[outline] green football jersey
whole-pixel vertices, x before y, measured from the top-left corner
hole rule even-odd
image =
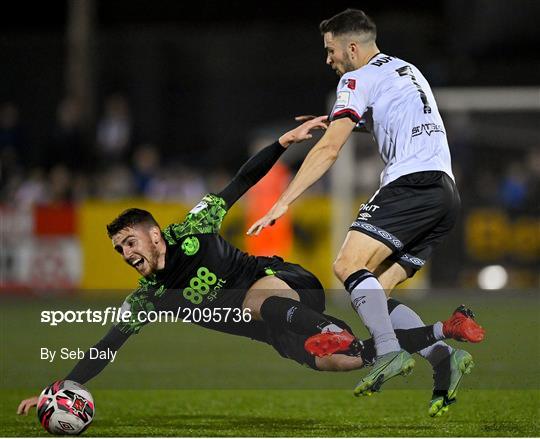
[[[240,308],[246,292],[257,279],[266,275],[265,269],[278,262],[277,258],[255,257],[240,250],[225,240],[219,233],[222,222],[227,212],[226,202],[217,195],[208,194],[189,212],[183,222],[169,225],[162,232],[167,245],[164,270],[140,279],[138,288],[127,297],[122,307],[123,311],[131,310],[131,321],[117,324],[118,329],[127,334],[137,333],[145,323],[136,317],[140,311],[146,312],[151,311],[203,308]],[[244,331],[243,325],[252,326],[255,322],[214,321],[193,322],[210,328],[242,335]]]

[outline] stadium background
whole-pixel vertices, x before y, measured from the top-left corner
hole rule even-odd
[[[327,113],[337,78],[324,63],[325,55],[317,27],[320,21],[347,7],[361,7],[377,21],[380,49],[415,63],[441,95],[470,97],[443,112],[452,151],[454,168],[464,205],[461,221],[424,272],[396,294],[399,299],[410,301],[427,321],[443,318],[461,300],[474,305],[490,336],[486,343],[470,348],[478,363],[468,400],[481,415],[493,398],[501,398],[498,424],[485,424],[485,420],[454,417],[446,431],[430,430],[424,418],[400,418],[412,428],[390,433],[445,435],[503,435],[538,434],[539,388],[540,331],[538,317],[540,301],[540,153],[538,119],[540,105],[537,19],[540,9],[537,1],[478,1],[388,2],[259,5],[246,8],[235,2],[182,5],[172,0],[149,3],[77,0],[44,5],[19,2],[1,19],[0,50],[3,61],[0,85],[0,230],[1,378],[3,434],[38,434],[37,427],[10,415],[18,399],[69,371],[73,362],[63,361],[48,365],[38,358],[43,343],[87,347],[99,339],[103,329],[89,324],[49,328],[39,323],[40,309],[81,309],[119,304],[138,277],[115,255],[105,234],[105,224],[121,210],[134,205],[152,210],[163,225],[182,217],[206,191],[219,190],[251,153],[294,124],[294,115]],[[349,389],[357,375],[318,374],[285,362],[263,346],[185,326],[161,325],[144,329],[145,334],[122,351],[119,361],[91,383],[91,389],[229,389]],[[336,203],[342,191],[355,193],[356,199],[342,215],[351,220],[358,205],[376,189],[381,164],[368,137],[358,135],[351,146],[355,175],[329,174],[294,205],[289,218],[258,239],[245,239],[246,227],[265,210],[299,165],[310,144],[289,150],[277,170],[228,214],[222,231],[233,243],[257,253],[278,253],[311,269],[324,281],[332,309],[364,333],[332,278],[331,265],[335,253]],[[407,382],[390,386],[402,395],[408,386],[422,393],[422,405],[429,392],[429,370],[422,366]],[[342,435],[323,424],[318,430],[299,429],[291,423],[275,434],[296,435]],[[176,430],[188,435],[227,434],[214,424],[206,429]],[[154,434],[149,430],[97,430],[94,434]],[[230,433],[261,435],[261,430],[234,429],[230,421]],[[165,345],[180,336],[178,351],[170,352]],[[384,435],[384,417],[370,435]],[[189,417],[188,426],[200,422]]]

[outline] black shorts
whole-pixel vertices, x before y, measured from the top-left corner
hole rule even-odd
[[[341,328],[347,330],[353,335],[352,329],[343,321],[332,316],[324,314],[325,306],[325,296],[324,289],[317,277],[300,265],[291,263],[285,262],[279,257],[274,257],[273,264],[269,266],[273,274],[285,282],[294,290],[299,294],[301,303],[322,314],[329,320]],[[300,364],[316,370],[318,370],[315,360],[315,356],[307,352],[304,347],[305,342],[309,337],[305,335],[298,334],[285,329],[279,331],[268,327],[267,341],[282,357],[290,359]]]
[[[398,263],[405,268],[410,278],[424,265],[434,249],[452,229],[459,214],[461,203],[457,188],[453,180],[443,171],[427,171],[409,174],[401,177],[383,187],[366,203],[361,205],[357,218],[349,229],[366,234],[388,246],[393,252],[389,259]]]
[[[308,306],[319,313],[323,313],[325,309],[325,295],[323,287],[317,277],[300,265],[287,262],[278,257],[274,257],[272,263],[265,268],[265,273],[271,273],[286,283],[300,295],[300,302]],[[285,329],[280,331],[274,330],[268,327],[267,341],[282,357],[291,359],[301,364],[316,370],[315,357],[305,350],[304,344],[308,336],[298,334]]]
[[[318,278],[313,274],[299,265],[294,263],[284,262],[280,257],[275,257],[278,261],[268,268],[274,270],[274,275],[286,283],[300,295],[300,302],[308,306],[319,313],[323,313],[325,309],[325,296],[324,289]]]
[[[257,266],[245,283],[244,288],[232,288],[218,296],[216,300],[212,302],[212,307],[226,307],[237,308],[242,306],[246,295],[250,287],[258,280],[264,277],[273,275],[282,280],[286,283],[299,294],[301,302],[307,305],[318,312],[322,313],[325,308],[324,288],[316,276],[301,266],[297,264],[286,262],[279,256],[271,257],[257,257]]]
[[[308,337],[284,329],[280,330],[271,329],[265,322],[252,320],[248,322],[233,323],[229,322],[218,322],[198,323],[199,325],[218,331],[246,337],[269,344],[283,357],[291,359],[316,370],[315,357],[307,352],[304,348],[305,341]],[[258,257],[258,270],[253,275],[252,283],[266,276],[275,276],[286,283],[299,294],[301,303],[320,313],[325,311],[325,293],[322,285],[315,275],[297,264],[286,262],[278,256],[272,257]],[[247,289],[235,289],[224,292],[213,306],[237,308],[241,308],[247,293]]]

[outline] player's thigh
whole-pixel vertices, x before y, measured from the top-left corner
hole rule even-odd
[[[401,266],[407,273],[407,277],[413,277],[415,273],[423,267],[431,256],[433,252],[446,238],[450,233],[456,222],[460,212],[461,201],[454,184],[449,177],[444,176],[442,184],[448,189],[444,192],[448,200],[446,203],[447,208],[444,213],[432,227],[428,229],[406,245],[401,252],[394,254],[389,258]]]
[[[387,258],[392,254],[392,250],[388,246],[366,234],[356,230],[350,230],[347,235],[343,244],[334,263],[334,270],[337,277],[343,282],[346,280],[349,275],[361,269],[366,269],[373,271]]]
[[[275,276],[266,276],[259,279],[251,286],[246,295],[242,304],[242,309],[248,309],[253,319],[258,320],[262,320],[260,313],[260,309],[264,301],[269,297],[274,296],[290,298],[299,301],[301,296],[294,290],[283,280]]]
[[[453,215],[459,204],[459,195],[451,178],[441,171],[427,171],[405,175],[383,187],[366,203],[362,205],[356,219],[350,227],[351,243],[345,243],[336,263],[336,274],[343,280],[356,269],[365,268],[371,271],[375,271],[387,257],[397,263],[402,256],[406,259],[405,251],[413,243],[423,239],[433,230],[442,219]],[[359,238],[355,236],[367,236],[367,238]],[[351,235],[355,231],[360,235]]]
[[[292,289],[298,293],[300,302],[312,309],[320,313],[324,312],[325,308],[325,294],[324,289],[319,279],[312,273],[300,265],[288,262],[283,262],[275,267],[274,275],[284,281]]]

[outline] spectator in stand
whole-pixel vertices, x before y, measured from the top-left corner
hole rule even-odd
[[[88,150],[85,140],[82,122],[82,113],[79,101],[75,97],[67,96],[60,103],[57,109],[56,119],[56,123],[46,149],[42,153],[42,162],[48,169],[52,169],[56,164],[61,164],[70,169],[85,169],[88,165]]]
[[[33,168],[29,173],[27,177],[23,180],[21,175],[13,179],[12,184],[13,187],[9,188],[6,198],[8,202],[13,202],[13,205],[22,210],[28,209],[32,207],[36,204],[40,204],[46,202],[48,198],[47,182],[45,174],[42,168]]]
[[[526,162],[528,173],[528,195],[525,204],[532,207],[535,212],[540,212],[540,202],[539,204],[540,196],[540,148],[538,145],[536,148],[530,151],[526,158]]]
[[[74,189],[72,182],[73,176],[69,169],[60,164],[61,165],[55,165],[50,171],[48,185],[48,199],[49,203],[68,203],[73,201]]]
[[[246,224],[248,226],[262,216],[272,207],[291,180],[291,172],[288,166],[280,160],[276,162],[267,174],[246,193]],[[245,241],[246,246],[249,253],[258,256],[267,256],[280,255],[285,258],[289,257],[292,249],[293,239],[293,227],[290,215],[287,215],[264,234]],[[250,147],[252,156],[259,151],[265,146],[272,143],[272,139],[262,137]]]
[[[16,105],[11,102],[6,102],[0,105],[0,150],[2,153],[8,148],[14,148],[18,156],[20,155],[19,150],[23,145],[22,133],[19,120],[19,111]]]
[[[523,208],[527,199],[527,173],[525,168],[521,162],[513,162],[507,170],[499,187],[499,193],[503,204],[505,208],[513,210]]]
[[[126,98],[121,93],[115,93],[106,98],[104,106],[104,113],[98,122],[97,129],[96,138],[98,150],[102,160],[108,163],[115,162],[117,163],[128,159],[132,140],[133,128],[130,109]]]
[[[11,102],[5,102],[0,107],[0,188],[3,190],[11,179],[18,173],[20,164],[22,157],[24,157],[28,163],[27,151],[23,151],[24,143],[23,144],[22,134],[19,122],[19,112],[17,107]]]
[[[154,145],[149,144],[145,144],[138,147],[135,151],[133,157],[133,167],[136,190],[138,195],[147,195],[149,189],[159,173],[160,158],[158,150]]]

